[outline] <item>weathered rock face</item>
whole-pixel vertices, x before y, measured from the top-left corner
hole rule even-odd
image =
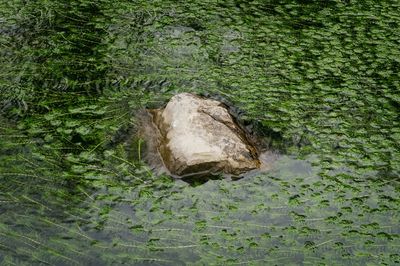
[[[260,163],[257,157],[257,151],[248,141],[244,132],[234,121],[224,104],[214,100],[204,98],[188,93],[183,93],[172,97],[170,101],[164,109],[153,110],[153,120],[160,132],[159,147],[159,151],[166,167],[168,168],[171,173],[179,176],[183,176],[209,174],[221,172],[236,175],[259,167]]]

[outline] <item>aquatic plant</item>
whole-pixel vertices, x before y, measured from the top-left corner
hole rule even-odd
[[[5,265],[60,264],[157,264],[162,265],[207,264],[338,264],[399,264],[399,172],[400,168],[399,87],[399,5],[394,1],[274,1],[137,1],[79,1],[72,3],[52,1],[4,1],[0,3],[0,123],[0,263]],[[241,110],[240,119],[251,122],[272,139],[283,154],[271,172],[235,181],[214,180],[196,187],[166,176],[156,176],[142,160],[143,142],[134,135],[139,124],[135,117],[140,108],[161,106],[172,95],[183,91],[217,95],[227,99]]]

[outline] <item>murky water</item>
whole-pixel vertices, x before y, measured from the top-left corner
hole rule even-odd
[[[393,265],[400,262],[400,228],[399,224],[400,192],[400,129],[399,125],[400,7],[396,1],[326,1],[322,2],[240,1],[221,3],[217,1],[177,3],[173,1],[102,1],[98,3],[83,0],[72,3],[19,1],[0,1],[0,263],[6,265],[89,265],[133,264],[138,265],[233,265],[298,264],[345,265]],[[271,149],[279,151],[269,171],[249,175],[236,181],[219,179],[200,184],[190,184],[153,171],[145,159],[146,144],[140,136],[140,110],[159,107],[173,95],[182,92],[191,92],[224,99],[234,106],[241,123],[261,136]]]

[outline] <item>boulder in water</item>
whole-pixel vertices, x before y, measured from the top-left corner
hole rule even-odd
[[[238,175],[247,171],[260,167],[257,151],[251,144],[244,131],[235,121],[224,104],[218,101],[201,97],[188,93],[184,93],[173,96],[164,109],[153,110],[153,120],[159,131],[159,152],[165,165],[172,174],[182,177],[223,173],[233,175]]]

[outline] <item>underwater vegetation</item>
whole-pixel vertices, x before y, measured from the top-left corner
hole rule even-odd
[[[143,265],[282,265],[392,265],[400,263],[400,116],[400,4],[395,0],[371,1],[288,1],[284,0],[248,1],[172,1],[168,0],[108,1],[32,1],[0,1],[0,265],[110,265],[114,264]],[[237,107],[238,117],[248,127],[262,135],[269,147],[280,155],[269,172],[232,181],[221,179],[199,184],[191,184],[163,175],[157,175],[143,160],[147,146],[137,133],[140,129],[138,118],[141,109],[162,107],[172,95],[187,92],[224,98]]]

